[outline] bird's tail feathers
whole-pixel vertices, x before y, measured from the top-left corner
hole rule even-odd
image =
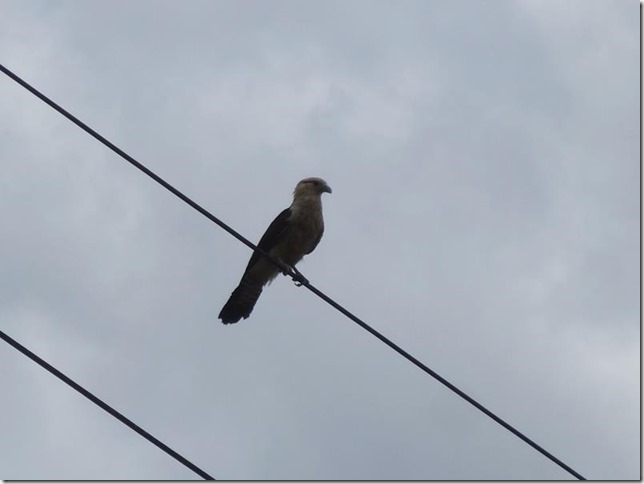
[[[220,312],[218,317],[222,320],[223,324],[230,324],[238,322],[242,318],[247,319],[252,311],[263,289],[263,285],[248,278],[243,278],[238,286],[232,293],[229,299]]]

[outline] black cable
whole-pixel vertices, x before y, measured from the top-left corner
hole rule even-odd
[[[316,288],[307,286],[310,290],[350,319],[421,369],[489,417],[498,423],[556,464],[580,480],[586,480],[583,476],[522,433],[509,424],[440,375],[428,367],[423,363],[360,319],[328,297]]]
[[[264,256],[283,271],[286,271],[293,279],[298,279],[298,274],[283,264],[273,259],[261,249],[257,248],[254,244],[185,195],[125,152],[84,123],[60,106],[37,90],[0,63],[0,70],[9,77],[82,129],[162,186],[196,210],[229,233],[250,248]]]
[[[215,480],[214,478],[156,438],[140,427],[71,379],[47,362],[13,339],[0,330],[0,338],[61,380],[82,395],[126,425],[143,437],[204,479],[207,480]]]
[[[288,269],[288,275],[301,285],[305,286],[312,292],[401,355],[498,423],[553,462],[580,480],[586,480],[583,476],[519,431],[414,357],[330,298],[312,285],[298,273]],[[123,151],[56,103],[48,98],[15,74],[0,64],[0,70],[12,79],[113,151],[175,195],[232,235],[251,249],[261,254],[277,266],[283,269],[284,265],[273,259],[267,254],[226,224]]]

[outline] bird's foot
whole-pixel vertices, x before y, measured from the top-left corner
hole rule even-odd
[[[297,269],[293,268],[294,273],[295,271],[295,276],[292,277],[293,280],[296,286],[299,287],[303,285],[304,284],[308,284],[309,282]]]
[[[290,267],[290,268],[294,274],[294,275],[291,276],[296,286],[300,287],[304,284],[308,284],[308,279],[306,279],[302,273],[293,266]]]
[[[291,266],[285,263],[280,259],[277,260],[281,263],[281,271],[283,275],[287,276],[291,276],[296,286],[300,287],[304,284],[308,284],[309,282],[307,278],[305,278],[303,274],[293,266]]]

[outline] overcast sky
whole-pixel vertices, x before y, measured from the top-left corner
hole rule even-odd
[[[293,187],[301,177],[322,176],[334,190],[323,198],[326,232],[318,248],[298,266],[313,284],[585,476],[592,479],[640,479],[639,175],[639,7],[637,1],[332,1],[84,2],[3,0],[0,4],[0,61],[251,240],[257,241],[274,216],[289,204]],[[250,319],[225,327],[215,318],[243,272],[251,251],[6,77],[0,75],[0,219],[0,323],[3,330],[218,479],[567,479],[571,476],[310,293],[282,276],[264,291]],[[0,477],[7,479],[192,479],[197,476],[5,344],[1,342]]]

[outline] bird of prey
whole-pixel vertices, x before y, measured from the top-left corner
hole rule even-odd
[[[256,246],[284,266],[281,269],[258,252],[254,252],[250,259],[239,284],[223,307],[218,316],[224,324],[230,324],[249,317],[265,285],[271,281],[281,272],[287,274],[290,268],[303,279],[300,273],[295,269],[295,265],[306,255],[312,252],[320,242],[324,229],[321,200],[322,193],[332,193],[331,189],[323,179],[315,177],[302,179],[296,186],[293,193],[293,203],[275,218]]]

